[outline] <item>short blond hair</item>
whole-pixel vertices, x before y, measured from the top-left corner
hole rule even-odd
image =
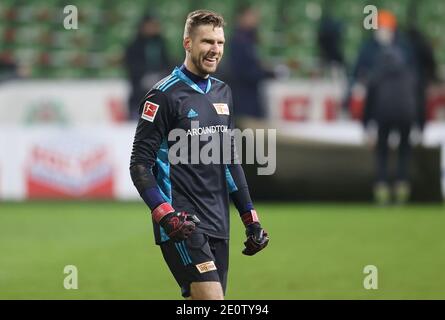
[[[219,27],[224,27],[225,23],[224,18],[219,14],[215,12],[209,10],[205,10],[201,9],[202,10],[197,10],[189,13],[186,20],[183,37],[185,38],[191,36],[196,28],[201,25],[213,25],[214,28]]]

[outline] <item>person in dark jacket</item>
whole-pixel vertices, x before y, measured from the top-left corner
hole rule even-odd
[[[416,1],[412,1],[408,7],[408,13],[406,33],[409,40],[412,46],[416,62],[417,86],[417,99],[418,123],[418,129],[423,132],[426,120],[426,109],[427,91],[428,85],[438,80],[437,71],[437,65],[432,46],[425,35],[422,32],[419,27],[417,16],[419,3]]]
[[[139,118],[138,110],[140,101],[148,90],[161,78],[168,74],[169,67],[169,60],[165,42],[161,35],[160,23],[154,16],[146,15],[140,22],[137,35],[133,42],[127,48],[125,54],[125,64],[130,82],[131,90],[128,103],[129,109],[129,118],[132,120]]]
[[[255,8],[248,6],[238,9],[237,25],[229,44],[230,48],[229,59],[230,77],[230,81],[233,93],[234,104],[238,106],[236,112],[236,117],[248,117],[259,118],[264,117],[265,113],[260,96],[259,87],[262,81],[273,76],[273,72],[262,67],[257,51],[257,28],[259,21],[259,13]]]
[[[397,132],[399,137],[397,171],[395,179],[394,191],[395,201],[401,204],[406,202],[410,195],[410,188],[408,171],[411,147],[410,142],[410,135],[411,129],[418,119],[416,107],[416,83],[415,62],[412,50],[408,42],[397,32],[395,15],[387,11],[381,10],[378,17],[379,27],[374,34],[374,38],[367,41],[362,47],[354,73],[355,79],[365,85],[367,91],[363,121],[366,129],[373,120],[377,125],[377,139],[376,150],[377,174],[374,194],[376,201],[380,204],[387,204],[391,200],[390,179],[388,172],[388,162],[389,150],[388,141],[391,132]]]
[[[343,41],[344,27],[341,20],[337,19],[333,13],[332,8],[334,4],[332,1],[325,1],[323,7],[322,15],[320,21],[317,32],[317,42],[323,68],[329,68],[336,66],[344,67],[345,65],[343,50]]]

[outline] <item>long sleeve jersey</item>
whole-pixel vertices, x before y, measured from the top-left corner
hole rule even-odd
[[[147,205],[153,210],[161,203],[168,202],[178,211],[183,211],[197,215],[201,222],[196,231],[204,233],[216,238],[229,239],[229,193],[240,214],[253,209],[244,172],[240,164],[236,162],[236,151],[234,139],[230,132],[234,128],[232,95],[229,86],[223,82],[212,77],[208,77],[205,89],[199,86],[179,68],[175,68],[171,75],[158,82],[146,95],[140,105],[140,116],[134,139],[130,165],[131,177],[139,193]],[[161,226],[154,222],[155,242],[159,244],[169,239]],[[229,164],[224,157],[227,153],[223,143],[229,139],[230,159]],[[202,161],[201,154],[210,155],[214,162]],[[179,147],[188,145],[186,152],[180,151]],[[220,152],[213,153],[217,150],[208,143],[218,146]]]

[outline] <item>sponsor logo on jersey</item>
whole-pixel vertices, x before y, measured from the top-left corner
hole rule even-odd
[[[223,133],[227,132],[228,127],[225,125],[213,125],[215,126],[199,127],[194,127],[190,129],[187,130],[187,136],[194,136],[199,135],[199,136],[203,135],[219,133]]]
[[[206,262],[196,265],[197,268],[200,273],[205,273],[211,271],[217,270],[217,269],[213,261],[210,261]]]
[[[148,121],[153,122],[157,112],[159,108],[159,105],[149,101],[146,101],[144,105],[143,111],[142,114],[142,118]]]
[[[229,115],[229,108],[227,104],[225,103],[214,103],[213,106],[214,106],[217,113],[217,114],[222,115]]]

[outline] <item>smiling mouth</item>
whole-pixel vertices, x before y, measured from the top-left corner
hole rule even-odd
[[[216,57],[210,58],[211,57],[208,57],[204,58],[204,60],[211,63],[215,63],[217,62],[217,58]]]

